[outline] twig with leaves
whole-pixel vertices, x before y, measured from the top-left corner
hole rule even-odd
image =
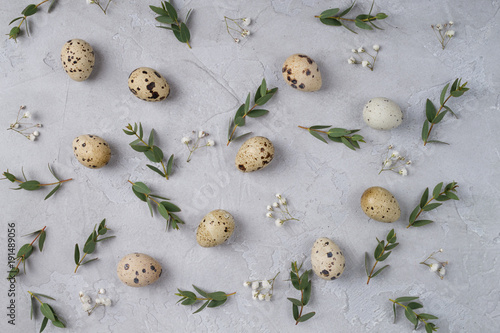
[[[461,79],[457,78],[451,86],[448,96],[446,96],[450,83],[446,84],[441,93],[440,98],[440,107],[436,112],[436,108],[432,102],[427,98],[426,105],[426,118],[427,118],[424,122],[422,130],[422,139],[424,143],[424,147],[428,143],[437,143],[446,144],[448,143],[436,140],[430,140],[428,139],[433,128],[435,124],[437,124],[442,121],[443,117],[449,112],[457,118],[457,116],[446,104],[451,97],[459,97],[463,95],[470,88],[466,88],[467,82],[463,84],[461,83]]]
[[[326,139],[321,136],[321,134],[326,134],[329,139],[334,142],[342,143],[350,149],[353,150],[360,149],[359,142],[365,143],[363,136],[357,134],[351,135],[361,130],[358,129],[350,130],[340,128],[330,128],[333,126],[329,125],[316,125],[311,127],[297,126],[302,129],[308,130],[310,134],[322,142],[327,143]],[[324,131],[321,129],[325,129],[330,127],[328,131]]]
[[[22,189],[30,191],[38,190],[42,187],[47,186],[56,186],[49,193],[44,200],[46,200],[52,196],[56,192],[60,189],[63,183],[67,182],[72,180],[72,178],[64,180],[60,180],[55,174],[49,164],[48,168],[52,175],[56,178],[57,182],[50,183],[46,183],[42,184],[42,183],[36,180],[27,180],[27,179],[22,168],[22,172],[24,181],[20,180],[15,176],[7,171],[3,173],[4,178],[0,180],[7,179],[13,183],[18,181],[19,187],[13,190],[18,190]]]
[[[241,127],[245,125],[247,116],[253,118],[257,118],[265,115],[270,111],[263,109],[256,109],[256,107],[261,106],[268,102],[274,95],[277,92],[278,88],[267,89],[267,84],[264,78],[261,84],[257,90],[255,94],[254,100],[254,104],[250,109],[250,92],[247,96],[246,102],[239,107],[236,113],[234,118],[230,119],[228,131],[228,139],[227,146],[233,141],[243,137],[251,133],[251,132],[246,133],[233,138],[234,135],[238,126]]]
[[[150,5],[150,9],[160,16],[158,16],[155,18],[158,22],[166,24],[170,24],[170,27],[162,26],[158,26],[156,27],[166,29],[172,31],[177,39],[181,42],[187,44],[190,49],[191,47],[190,42],[190,32],[187,26],[188,21],[192,11],[190,8],[183,23],[179,21],[177,12],[169,0],[161,2],[161,7],[157,7]]]
[[[12,264],[12,265],[8,275],[8,279],[15,278],[20,272],[19,266],[22,262],[23,266],[24,274],[26,274],[25,265],[25,261],[30,257],[34,250],[34,246],[33,245],[38,238],[38,243],[39,251],[42,252],[44,244],[46,237],[46,231],[45,233],[46,225],[43,228],[32,233],[23,236],[31,236],[36,235],[36,236],[31,243],[23,245],[19,250],[15,259],[18,260],[17,264],[14,268]]]
[[[405,315],[408,320],[414,325],[414,329],[416,329],[420,320],[425,326],[425,328],[427,333],[432,333],[433,331],[437,331],[438,327],[436,327],[434,323],[427,321],[437,319],[439,318],[431,314],[423,313],[418,314],[413,311],[417,309],[423,308],[422,303],[412,302],[420,297],[401,297],[394,300],[392,299],[389,301],[393,302],[394,324],[396,321],[396,305],[398,305],[405,309]],[[402,303],[407,303],[406,305]]]
[[[130,136],[135,136],[138,138],[130,143],[131,148],[138,152],[143,152],[150,161],[161,164],[163,171],[154,166],[147,164],[146,166],[152,170],[168,180],[170,175],[171,175],[174,163],[174,153],[169,157],[166,167],[163,161],[164,154],[162,150],[158,146],[154,145],[154,129],[151,130],[148,140],[148,142],[144,141],[143,135],[144,135],[142,124],[141,125],[140,121],[138,126],[136,122],[134,125],[128,124],[124,130],[123,128],[124,133]]]
[[[83,257],[80,258],[80,250],[77,242],[75,245],[74,256],[74,260],[76,264],[76,269],[75,267],[74,273],[76,273],[79,267],[86,264],[99,259],[97,258],[90,259],[84,262],[85,257],[89,254],[94,253],[95,249],[97,243],[114,237],[116,236],[110,236],[103,238],[99,239],[99,236],[105,235],[110,229],[105,225],[106,219],[103,219],[99,225],[94,226],[93,232],[90,235],[84,245],[83,250]],[[95,230],[97,226],[97,231]]]
[[[434,222],[431,220],[416,220],[421,214],[422,212],[427,211],[433,210],[442,205],[443,204],[439,202],[447,201],[451,199],[455,200],[459,200],[458,196],[454,193],[458,187],[457,183],[453,182],[446,185],[443,190],[443,181],[435,186],[432,193],[432,196],[429,200],[429,188],[426,188],[421,198],[420,203],[412,212],[409,218],[409,224],[406,228],[413,227],[419,227]],[[440,201],[437,203],[430,203],[435,200],[435,201]]]
[[[384,13],[379,13],[374,16],[371,14],[373,9],[374,4],[373,0],[370,10],[368,14],[361,14],[354,18],[345,18],[344,16],[350,12],[353,8],[356,2],[355,0],[350,7],[338,14],[340,10],[339,8],[330,9],[323,11],[320,15],[315,17],[320,19],[323,24],[331,26],[342,26],[348,30],[352,32],[358,34],[353,30],[345,25],[344,21],[350,22],[354,22],[357,27],[362,29],[369,30],[373,30],[373,28],[384,30],[372,23],[377,20],[383,20],[389,16]]]
[[[36,5],[32,4],[28,5],[21,13],[22,16],[16,18],[11,21],[9,25],[19,20],[21,20],[19,24],[11,29],[9,33],[9,39],[14,39],[17,43],[17,38],[21,32],[21,27],[24,22],[25,26],[27,35],[29,36],[28,17],[33,15],[38,12],[38,7],[51,0],[45,0]],[[56,0],[52,0],[47,12],[50,12],[55,1]]]
[[[386,237],[387,243],[386,245],[384,240],[381,241],[376,237],[378,244],[374,252],[374,256],[375,262],[373,266],[370,271],[369,255],[365,251],[365,267],[366,273],[368,277],[367,284],[369,284],[370,280],[376,276],[389,266],[388,264],[374,272],[375,268],[379,262],[385,261],[392,252],[391,250],[398,246],[400,243],[396,243],[397,239],[394,229],[392,229]]]
[[[47,325],[49,320],[51,321],[54,326],[61,328],[65,328],[65,324],[60,320],[52,307],[47,303],[42,302],[39,298],[46,298],[52,300],[56,300],[49,296],[43,294],[37,293],[31,291],[27,291],[30,295],[31,306],[30,317],[31,321],[33,318],[35,303],[35,298],[40,304],[40,311],[44,318],[41,325],[39,333],[43,332]]]
[[[157,209],[160,214],[166,221],[166,232],[170,226],[174,229],[179,230],[179,224],[185,224],[175,213],[182,211],[177,205],[165,200],[170,200],[170,199],[160,196],[152,194],[148,186],[142,182],[133,182],[129,180],[128,182],[132,184],[132,190],[137,197],[141,200],[147,202],[152,218],[153,216],[153,211],[151,201],[157,205]],[[166,201],[159,201],[155,199],[161,199]]]
[[[309,280],[309,275],[313,272],[310,270],[306,270],[301,275],[302,263],[299,267],[295,261],[291,263],[290,279],[292,283],[293,287],[301,292],[301,299],[287,298],[292,304],[293,316],[296,322],[295,324],[298,325],[298,323],[307,321],[315,315],[315,312],[310,312],[303,315],[303,309],[308,303],[310,299],[311,291],[311,280]]]
[[[235,292],[228,294],[224,292],[220,291],[209,293],[202,290],[194,285],[192,285],[196,292],[202,296],[198,297],[194,292],[182,290],[178,289],[178,293],[174,294],[182,298],[177,301],[177,303],[181,302],[181,304],[186,306],[194,304],[200,301],[204,301],[203,305],[194,312],[193,314],[200,312],[206,308],[206,307],[211,308],[217,307],[222,305],[226,302],[228,297],[237,293]]]

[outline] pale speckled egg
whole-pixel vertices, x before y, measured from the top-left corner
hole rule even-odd
[[[94,51],[90,44],[83,40],[79,39],[72,39],[65,43],[61,51],[61,61],[64,69],[71,79],[78,81],[85,81],[90,75],[94,67],[95,59]]]
[[[274,156],[274,147],[271,141],[267,138],[258,136],[259,137],[253,137],[245,141],[240,148],[237,153],[235,160],[236,167],[243,172],[250,172],[254,171],[259,170],[267,166],[272,160]]]
[[[294,54],[286,59],[283,65],[282,70],[283,77],[286,83],[292,87],[300,91],[311,92],[319,90],[322,85],[322,80],[320,71],[316,62],[306,55],[302,54]]]
[[[157,101],[161,101],[167,98],[170,93],[170,88],[165,78],[154,69],[146,67],[141,67],[134,70],[130,75],[128,81],[129,90],[137,97],[143,100],[152,102]]]
[[[380,187],[369,187],[363,194],[361,198],[361,206],[365,214],[371,218],[377,221],[389,223],[396,222],[399,218],[401,213],[399,204],[393,194],[384,188]]]
[[[368,101],[363,110],[363,118],[366,124],[372,128],[379,130],[387,130],[392,129],[397,127],[402,124],[403,118],[403,114],[400,107],[396,103],[389,99],[382,97],[377,97],[379,98],[374,98]]]
[[[118,264],[117,269],[117,274],[119,278],[125,285],[133,287],[141,287],[149,285],[158,280],[162,273],[162,267],[158,261],[148,255],[139,253],[132,253],[123,257]]]
[[[196,237],[198,244],[203,247],[213,247],[224,243],[233,233],[235,226],[235,222],[233,216],[229,212],[219,209],[210,212],[204,217],[197,228]]]
[[[81,164],[89,168],[96,169],[100,168],[108,164],[111,157],[111,150],[107,142],[103,139],[98,136],[94,135],[82,135],[77,137],[73,141],[73,151],[76,158]]]
[[[312,248],[311,253],[311,258],[312,268],[315,274],[325,280],[335,280],[341,276],[345,268],[345,258],[340,248],[330,238],[322,237],[317,239]]]

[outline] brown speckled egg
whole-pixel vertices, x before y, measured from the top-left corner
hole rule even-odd
[[[363,118],[366,124],[372,128],[380,130],[387,130],[398,127],[402,123],[403,119],[403,114],[400,107],[396,103],[389,99],[382,97],[373,98],[367,102],[363,110]]]
[[[286,59],[285,63],[283,64],[282,71],[283,77],[286,83],[292,87],[300,91],[311,92],[319,90],[322,85],[322,80],[320,71],[316,62],[306,55],[300,54],[294,54]]]
[[[125,285],[133,287],[141,287],[149,285],[155,282],[162,275],[162,268],[159,262],[153,258],[145,254],[137,253],[132,253],[123,257],[118,264],[117,269],[117,273],[119,278]]]
[[[61,51],[61,61],[64,69],[71,79],[78,81],[84,81],[89,77],[94,67],[95,59],[93,48],[86,41],[79,39],[72,39],[65,43]]]
[[[111,157],[111,151],[109,146],[105,140],[97,136],[93,135],[82,135],[77,137],[73,141],[73,151],[76,158],[81,164],[89,168],[95,169],[100,168],[108,164]]]
[[[220,209],[212,211],[206,215],[200,223],[196,232],[196,236],[198,244],[203,247],[213,247],[221,244],[227,240],[233,233],[235,226],[235,222],[233,216],[225,210]]]
[[[311,253],[311,258],[312,268],[315,274],[325,280],[334,280],[340,277],[345,268],[345,257],[340,249],[333,241],[325,237],[317,239],[312,248]]]
[[[259,170],[267,166],[272,160],[274,156],[274,147],[271,141],[267,138],[258,136],[259,137],[253,137],[244,142],[237,153],[235,160],[236,167],[243,172],[250,172],[254,171]]]
[[[369,187],[363,194],[361,198],[361,206],[365,214],[371,218],[377,221],[389,223],[397,221],[399,218],[401,213],[399,204],[395,197],[387,190],[381,187]]]
[[[146,67],[141,67],[134,70],[130,75],[128,81],[129,90],[137,97],[146,101],[161,101],[167,98],[170,92],[170,88],[165,78],[154,69]]]

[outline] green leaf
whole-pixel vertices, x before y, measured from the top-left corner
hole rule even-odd
[[[42,252],[44,244],[46,237],[46,233],[43,229],[40,233],[40,234],[38,242],[40,252]]]
[[[450,84],[449,82],[448,84],[446,84],[441,93],[440,98],[440,104],[442,105],[444,104],[447,91]]]
[[[427,142],[428,137],[429,133],[429,124],[428,120],[425,120],[422,129],[422,140],[425,142]]]
[[[78,265],[80,260],[80,252],[78,244],[75,244],[74,256],[75,264]]]
[[[128,135],[133,135],[135,134],[131,131],[128,131],[124,129],[123,128],[123,132]]]
[[[373,28],[368,24],[364,22],[357,18],[355,20],[355,25],[360,28],[362,29],[369,30],[373,30]]]
[[[146,202],[147,198],[148,197],[144,194],[137,192],[132,186],[132,190],[135,195],[142,201]]]
[[[170,2],[164,1],[163,3],[169,16],[174,20],[177,20],[178,18],[177,13],[175,9],[171,4]]]
[[[172,154],[169,158],[169,159],[167,163],[167,174],[168,176],[172,174],[172,171],[174,163],[174,154]]]
[[[142,123],[139,122],[139,136],[142,140],[144,132],[143,131]]]
[[[297,321],[300,322],[304,322],[308,320],[314,316],[315,314],[315,312],[312,312],[305,314],[298,318]]]
[[[18,275],[20,273],[20,269],[15,267],[13,267],[9,272],[7,279],[11,279]]]
[[[9,38],[11,38],[16,39],[20,33],[21,31],[19,27],[16,26],[12,28],[9,33]]]
[[[96,243],[93,239],[89,241],[84,245],[83,252],[89,254],[93,253],[95,250]]]
[[[389,252],[385,252],[384,254],[377,258],[376,259],[381,262],[386,260],[387,258],[391,253],[390,250]]]
[[[59,190],[61,186],[61,184],[58,184],[57,186],[53,188],[45,198],[44,200],[47,200],[49,198]]]
[[[40,333],[43,332],[46,327],[48,322],[48,318],[47,317],[43,317],[45,318],[42,320],[41,328],[40,326],[40,331],[39,331]]]
[[[278,88],[274,88],[270,90],[266,93],[266,94],[258,99],[255,103],[256,105],[260,105],[261,106],[267,103],[274,95],[277,92]]]
[[[12,174],[7,172],[4,172],[3,174],[9,181],[14,182],[16,181],[16,177]]]
[[[294,319],[297,320],[299,315],[298,307],[294,304],[292,305],[293,315]]]
[[[433,124],[436,124],[442,121],[442,120],[448,111],[446,110],[442,112],[435,117],[432,121]]]
[[[246,115],[248,113],[250,106],[250,92],[247,96],[244,106],[244,114]]]
[[[88,260],[80,264],[83,265],[84,265],[94,261],[98,260],[98,258],[95,258]]]
[[[393,307],[394,319],[394,323],[396,323],[396,303],[393,303]]]
[[[170,220],[170,217],[168,212],[164,205],[161,204],[161,203],[156,207],[158,207],[158,211],[167,221]]]
[[[410,322],[415,325],[417,325],[418,324],[418,320],[415,313],[411,309],[407,307],[405,310],[405,315]]]
[[[241,117],[236,117],[234,121],[235,125],[240,126],[244,126],[245,124],[245,118]]]
[[[394,237],[395,233],[394,229],[392,229],[388,234],[386,238],[387,242],[388,242]]]
[[[247,113],[247,116],[252,118],[256,118],[259,117],[266,115],[269,111],[268,110],[260,109],[255,109]]]
[[[259,88],[260,97],[261,96],[265,96],[267,92],[267,84],[265,80],[266,79],[263,79],[261,84]]]
[[[299,280],[296,274],[292,272],[290,272],[291,281],[293,286],[294,286],[295,289],[300,290],[299,284]]]
[[[425,326],[426,333],[431,333],[433,332],[432,325],[431,327],[430,323],[426,323]]]
[[[433,315],[425,313],[420,313],[422,314],[417,315],[421,318],[425,320],[430,320],[439,319],[439,318]]]
[[[443,108],[447,111],[451,113],[454,117],[458,119],[458,117],[448,106],[444,105]]]
[[[310,282],[309,281],[309,272],[307,271],[305,271],[300,278],[299,288],[302,290],[304,290]]]
[[[149,146],[153,146],[154,144],[154,130],[153,128],[150,132],[149,138],[148,140],[148,144]]]
[[[302,302],[300,300],[293,298],[286,298],[295,305],[300,307],[303,306]]]
[[[337,16],[342,17],[351,11],[351,10],[354,6],[356,1],[354,1],[351,5],[351,6],[346,9]]]
[[[450,91],[451,92],[455,91],[457,88],[459,79],[458,78],[456,79],[455,80],[452,85]]]
[[[217,301],[225,301],[227,298],[226,294],[224,292],[220,291],[216,292],[208,293],[208,298],[210,298]]]
[[[25,16],[29,16],[34,15],[37,11],[38,9],[36,5],[32,4],[30,4],[23,10],[21,14]]]
[[[455,193],[451,192],[446,192],[445,194],[449,199],[458,200],[459,200],[458,196]]]
[[[341,139],[342,143],[343,143],[349,148],[353,150],[355,150],[355,148],[351,142],[347,139],[345,137],[341,137]]]
[[[248,132],[246,133],[245,133],[236,137],[231,140],[232,141],[230,142],[235,141],[242,138],[243,137],[248,136],[246,135],[252,134],[252,132]]]
[[[416,309],[423,308],[423,305],[419,303],[413,302],[411,302],[407,304],[408,307],[414,310]]]
[[[320,18],[320,21],[324,24],[330,26],[342,26],[341,22],[336,19],[330,18]]]
[[[438,184],[437,184],[433,190],[433,197],[434,199],[438,198],[442,188],[443,184],[443,182],[442,182]]]
[[[31,191],[36,190],[38,190],[40,187],[40,182],[39,182],[35,180],[31,180],[20,184],[19,187],[23,189]]]
[[[190,299],[196,300],[196,294],[190,291],[183,291],[178,289],[179,293],[183,296]]]
[[[168,16],[168,12],[162,8],[153,6],[149,5],[151,6],[149,6],[151,10],[155,12],[155,13],[159,15],[163,15]]]
[[[149,168],[153,171],[157,173],[163,177],[167,176],[159,169],[158,168],[148,164],[146,166]]]
[[[390,266],[388,265],[386,265],[384,266],[375,272],[371,277],[373,278],[379,274],[381,272],[388,267]]]
[[[466,91],[457,91],[459,90],[451,92],[451,95],[454,97],[458,97],[462,96],[465,92]]]
[[[423,226],[434,222],[430,220],[419,220],[415,221],[412,225],[414,227],[418,227]]]
[[[142,182],[136,182],[135,184],[134,182],[133,189],[136,191],[140,193],[146,194],[150,194],[151,192],[151,191],[147,186],[147,185]]]
[[[401,303],[406,302],[412,301],[417,299],[420,297],[400,297],[396,299],[395,302]]]
[[[160,203],[167,211],[172,212],[179,212],[182,210],[174,204],[170,202],[164,201],[160,202]]]
[[[152,162],[158,162],[158,163],[162,161],[163,159],[163,154],[162,150],[158,147],[157,146],[153,146],[153,153],[155,157],[155,161]]]
[[[320,18],[327,17],[331,17],[338,13],[341,10],[338,8],[332,8],[334,9],[330,9],[323,11],[320,15],[319,14]]]
[[[409,219],[410,224],[411,224],[415,221],[416,217],[417,216],[419,211],[420,211],[420,206],[417,206],[412,212]]]
[[[429,211],[434,209],[442,205],[441,203],[432,203],[430,204],[429,204],[424,207],[423,206],[423,211]]]
[[[32,293],[37,296],[42,297],[53,300],[56,300],[52,297],[44,294],[36,293]]]
[[[316,129],[314,130],[319,129],[325,129],[331,127],[331,125],[314,125],[316,126],[311,126],[310,128],[311,130]]]
[[[138,152],[145,152],[150,151],[150,147],[142,145],[134,144],[136,145],[130,145],[132,149],[133,149]]]
[[[209,308],[213,308],[216,307],[223,305],[227,300],[227,296],[225,299],[221,300],[211,300],[208,305]]]
[[[238,109],[236,112],[235,117],[236,118],[243,117],[245,113],[245,104],[242,104]]]
[[[386,251],[392,250],[393,249],[399,245],[399,243],[395,243],[391,244],[386,247]]]
[[[423,208],[426,204],[428,200],[429,190],[427,187],[423,194],[421,198],[419,206],[421,207],[419,208]]]
[[[189,42],[190,38],[190,32],[187,26],[183,21],[180,26],[180,34],[183,41],[185,43]]]
[[[197,313],[200,312],[206,308],[210,301],[206,301],[199,309],[192,313],[195,314]]]
[[[175,22],[171,17],[167,16],[159,16],[155,18],[158,22],[166,24],[171,24],[175,23]]]
[[[438,197],[434,199],[437,201],[447,201],[451,199],[449,198],[445,195],[441,195]]]
[[[368,277],[369,277],[370,273],[370,271],[369,256],[367,252],[365,252],[365,270]]]
[[[325,143],[327,143],[326,139],[323,138],[318,132],[311,130],[309,130],[309,133],[319,140]]]
[[[151,201],[149,197],[146,197],[146,201],[148,205],[149,210],[150,210],[151,217],[153,217],[153,209],[151,203]]]
[[[60,328],[65,328],[64,322],[63,324],[57,317],[55,318],[58,320],[52,321],[52,323],[53,325]]]
[[[47,318],[52,321],[56,320],[55,317],[54,313],[51,307],[46,303],[42,303],[40,307],[41,313]]]
[[[193,287],[196,291],[197,292],[202,296],[206,298],[208,298],[208,293],[207,293],[194,285],[192,285]]]
[[[388,15],[384,13],[379,13],[375,15],[376,19],[378,20],[382,20],[388,17]]]
[[[427,143],[436,143],[450,145],[447,143],[442,141],[434,140],[428,140]]]
[[[332,129],[328,130],[328,136],[333,137],[341,137],[349,134],[351,133],[347,130],[342,128],[330,128]]]
[[[18,259],[19,258],[23,257],[23,259],[26,259],[32,254],[33,250],[33,246],[30,244],[24,244],[19,250],[17,254]]]
[[[310,281],[303,291],[303,304],[306,305],[307,305],[310,299],[312,287]]]
[[[382,242],[379,242],[374,252],[374,258],[377,259],[382,253],[384,249],[384,241],[380,241]]]
[[[432,102],[428,99],[427,98],[426,105],[426,116],[428,121],[431,122],[433,121],[436,116],[436,109]]]

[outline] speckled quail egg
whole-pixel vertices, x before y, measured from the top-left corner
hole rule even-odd
[[[345,258],[341,250],[330,238],[322,237],[317,239],[312,248],[311,253],[311,258],[312,268],[315,274],[325,280],[335,280],[341,276],[345,268]]]
[[[395,128],[401,125],[403,118],[403,114],[400,107],[396,103],[389,99],[381,97],[377,97],[379,98],[374,98],[368,101],[363,110],[363,118],[366,124],[372,128],[379,130],[387,130]]]
[[[292,87],[300,91],[311,92],[319,90],[322,85],[322,80],[320,71],[316,62],[306,55],[300,54],[294,54],[286,59],[283,65],[282,70],[283,77],[286,83]]]
[[[165,78],[154,69],[146,67],[141,67],[134,70],[130,75],[128,81],[128,85],[131,92],[137,97],[146,101],[161,101],[167,98],[170,92],[170,88]]]
[[[250,172],[254,171],[259,170],[267,166],[272,160],[274,156],[274,147],[271,141],[267,138],[258,136],[259,137],[253,137],[245,141],[240,148],[237,153],[235,160],[236,167],[243,172]]]
[[[393,194],[384,188],[380,187],[369,187],[363,194],[361,198],[361,206],[365,214],[371,218],[377,221],[389,223],[397,221],[399,218],[401,213],[399,204]]]
[[[219,209],[210,212],[203,218],[198,227],[196,234],[196,238],[199,245],[203,247],[213,247],[224,243],[233,233],[235,226],[235,222],[233,216],[229,212]]]
[[[158,280],[162,273],[162,267],[158,261],[148,255],[139,253],[132,253],[123,257],[118,264],[117,269],[117,273],[119,278],[125,285],[133,287],[141,287],[149,285]]]
[[[93,48],[86,41],[79,39],[72,39],[65,43],[61,51],[61,61],[64,69],[71,79],[78,81],[85,81],[90,75],[94,67],[95,59]]]
[[[98,136],[94,135],[83,135],[76,137],[73,141],[73,151],[76,158],[81,164],[89,168],[95,169],[100,168],[108,164],[111,157],[111,151],[109,146],[107,142],[103,139]]]

